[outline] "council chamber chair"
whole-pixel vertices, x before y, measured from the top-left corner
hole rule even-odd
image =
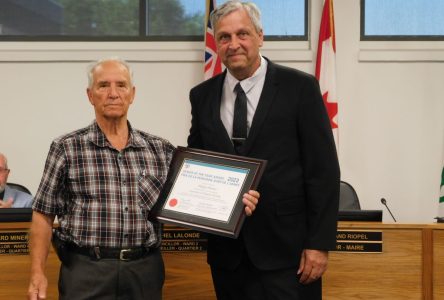
[[[340,181],[340,191],[339,206],[339,210],[361,210],[361,205],[360,207],[359,199],[355,190],[350,184],[344,181]]]
[[[32,195],[32,194],[28,188],[20,184],[8,182],[7,181],[7,185],[12,188],[29,194]]]

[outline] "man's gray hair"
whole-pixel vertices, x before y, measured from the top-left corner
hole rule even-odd
[[[211,25],[214,31],[216,30],[216,26],[220,19],[233,12],[240,9],[244,9],[249,16],[254,26],[257,33],[259,33],[262,31],[261,14],[260,10],[253,2],[228,1],[217,7],[211,14],[210,19]]]
[[[94,72],[96,68],[104,63],[109,62],[116,62],[118,63],[127,69],[130,77],[130,82],[131,86],[134,86],[133,79],[133,73],[132,69],[128,63],[124,60],[118,57],[110,57],[108,58],[104,58],[91,63],[87,68],[88,84],[88,88],[92,88],[92,87],[94,83]]]

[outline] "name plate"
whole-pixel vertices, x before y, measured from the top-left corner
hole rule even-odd
[[[165,226],[163,230],[162,236],[161,251],[166,252],[192,252],[207,251],[207,236],[205,233],[190,229],[182,228],[181,227]]]
[[[0,232],[0,255],[4,255],[17,254],[25,255],[29,254],[28,241],[28,232]]]
[[[348,252],[371,253],[382,253],[382,231],[368,230],[340,230],[339,228],[336,238],[337,242],[335,251],[340,252]]]

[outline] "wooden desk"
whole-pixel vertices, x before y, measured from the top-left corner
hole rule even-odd
[[[323,295],[326,300],[369,299],[418,299],[431,300],[444,299],[444,225],[440,224],[421,225],[409,224],[387,224],[375,223],[341,222],[338,229],[375,230],[382,230],[383,248],[383,253],[356,253],[330,252],[329,268],[323,279],[324,283]]]
[[[26,299],[27,291],[29,282],[30,266],[30,259],[29,255],[1,254],[0,257],[0,299]],[[58,299],[57,284],[59,262],[53,250],[51,249],[47,266],[47,274],[50,284],[47,299]],[[25,222],[23,223],[0,223],[0,232],[27,232],[31,223]]]
[[[163,292],[165,300],[198,300],[215,299],[215,296],[212,284],[210,270],[206,262],[206,252],[168,252],[163,254],[166,271],[166,279]],[[26,255],[0,254],[0,299],[24,299],[27,294],[29,281],[30,263],[30,256]],[[49,283],[47,299],[58,299],[58,293],[57,286],[60,263],[54,251],[51,246],[46,270]],[[30,223],[0,223],[0,232],[23,232],[29,230]]]
[[[324,300],[371,299],[403,300],[408,299],[444,299],[444,225],[440,224],[421,225],[344,222],[339,224],[339,229],[374,230],[381,230],[383,235],[383,253],[360,253],[330,252],[329,268],[324,278]],[[166,268],[166,279],[164,289],[164,300],[200,300],[215,299],[209,267],[206,263],[206,254],[202,252],[172,252],[163,254]],[[27,292],[30,263],[29,255],[0,255],[0,299],[23,299]],[[52,250],[48,258],[47,273],[49,282],[48,299],[57,299],[57,283],[59,262],[55,254]],[[0,232],[28,231],[29,223],[0,223]]]

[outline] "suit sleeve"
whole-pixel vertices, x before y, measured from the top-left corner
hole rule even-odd
[[[333,250],[336,242],[337,222],[337,216],[339,201],[339,193],[340,173],[338,160],[334,140],[330,123],[321,94],[317,80],[310,76],[302,91],[303,98],[300,104],[299,117],[299,137],[301,145],[301,152],[304,176],[304,187],[308,210],[308,237],[305,244],[305,248],[310,249],[329,250]]]
[[[202,148],[203,146],[199,128],[198,108],[199,108],[198,102],[198,98],[195,94],[195,89],[192,89],[189,96],[191,104],[191,114],[192,118],[191,121],[191,125],[189,135],[187,141],[188,147],[195,148]]]

